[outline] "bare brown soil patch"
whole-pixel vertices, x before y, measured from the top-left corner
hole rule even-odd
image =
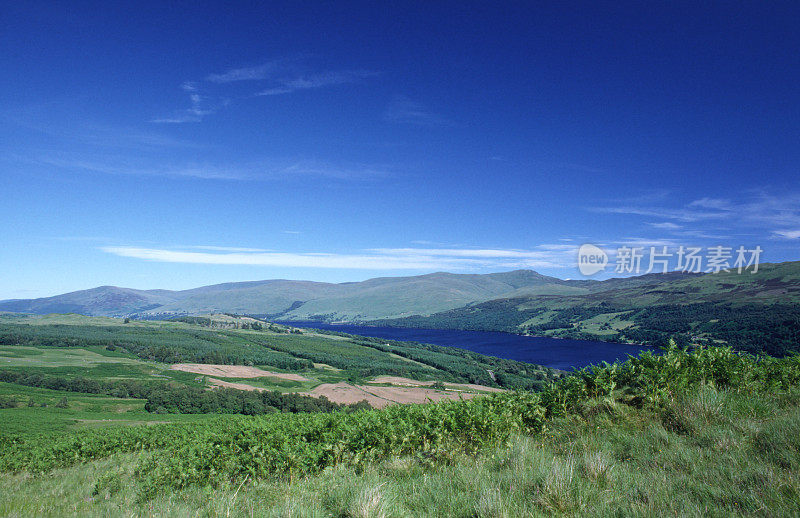
[[[344,404],[353,404],[365,400],[374,408],[382,408],[394,404],[408,404],[434,402],[445,400],[469,399],[478,395],[473,393],[465,393],[437,390],[424,387],[382,387],[366,385],[353,385],[343,382],[332,384],[323,384],[304,394],[319,397],[324,396],[334,402]]]
[[[451,392],[419,387],[369,387],[368,391],[379,397],[389,400],[393,403],[404,404],[414,404],[440,401],[447,400],[470,399],[478,394],[468,393]]]
[[[286,380],[299,381],[308,381],[308,379],[298,374],[267,371],[256,367],[245,366],[186,363],[187,364],[172,364],[169,369],[211,376],[234,378],[249,378],[272,377]]]
[[[408,378],[393,376],[379,376],[368,382],[371,384],[389,384],[401,386],[422,387],[431,386],[436,382],[430,381],[421,381]],[[487,392],[503,392],[503,389],[473,384],[443,383],[447,388],[465,390],[473,390]]]
[[[214,378],[208,378],[208,382],[215,387],[232,388],[240,390],[251,391],[266,391],[267,389],[246,384],[243,383],[229,382]]]
[[[360,387],[343,382],[337,383],[328,383],[319,385],[309,392],[303,394],[318,397],[324,396],[331,401],[342,404],[353,404],[365,400],[372,406],[376,408],[383,408],[392,402],[374,395]]]

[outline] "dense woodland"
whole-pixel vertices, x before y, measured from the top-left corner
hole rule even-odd
[[[141,358],[168,363],[190,362],[216,364],[247,365],[270,365],[278,368],[296,371],[312,367],[310,361],[270,349],[259,335],[244,335],[201,329],[153,326],[119,325],[71,325],[59,324],[33,325],[10,323],[1,323],[0,328],[0,345],[11,345],[63,347],[77,347],[98,346],[124,349]],[[262,347],[250,347],[251,343]]]
[[[6,370],[0,370],[0,382],[14,383],[25,386],[87,394],[101,394],[121,398],[146,399],[145,410],[155,413],[210,414],[233,414],[256,415],[275,412],[328,412],[347,408],[352,409],[370,408],[366,403],[351,405],[341,405],[325,399],[291,393],[283,393],[275,391],[245,391],[228,388],[219,388],[212,390],[206,390],[202,387],[195,387],[157,382],[146,382],[134,380],[124,380],[104,381],[80,377],[60,377]],[[7,399],[1,399],[0,406],[13,407],[25,403],[21,401],[13,402]]]

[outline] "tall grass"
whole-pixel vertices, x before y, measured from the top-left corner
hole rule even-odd
[[[555,384],[541,394],[510,393],[436,405],[416,405],[350,414],[298,415],[220,419],[203,426],[163,427],[174,435],[153,434],[109,435],[103,448],[95,448],[91,437],[57,446],[5,443],[5,468],[24,472],[0,476],[0,513],[23,515],[29,500],[42,508],[65,509],[56,499],[73,490],[71,513],[102,514],[112,505],[128,514],[192,514],[199,510],[208,515],[343,516],[532,516],[550,514],[655,515],[716,515],[747,514],[792,515],[800,503],[800,359],[753,358],[721,347],[688,351],[672,348],[662,356],[648,355],[619,364],[590,368]],[[34,479],[24,471],[48,469],[111,455],[121,446],[143,453],[61,469]]]
[[[750,394],[703,385],[695,392],[656,409],[619,404],[608,406],[600,400],[586,402],[588,411],[550,420],[546,432],[537,436],[515,435],[507,446],[488,448],[476,454],[455,454],[450,460],[433,465],[414,455],[395,456],[357,466],[338,464],[309,477],[248,479],[222,487],[196,486],[161,492],[148,500],[138,490],[136,474],[137,454],[127,454],[55,471],[46,475],[0,474],[0,516],[296,516],[375,516],[504,517],[562,515],[635,516],[790,516],[797,515],[800,493],[800,393],[796,389],[782,394]],[[698,414],[692,410],[703,406],[714,397],[714,413]],[[684,415],[684,426],[678,428],[672,425],[671,415]]]

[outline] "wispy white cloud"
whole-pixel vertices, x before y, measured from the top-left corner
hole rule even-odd
[[[443,249],[421,248],[377,248],[370,251],[386,255],[406,256],[411,255],[417,256],[420,255],[442,257],[458,257],[481,258],[489,258],[493,259],[502,258],[511,258],[536,259],[549,258],[550,254],[546,251],[530,251],[507,249]]]
[[[717,198],[704,197],[700,199],[692,201],[689,205],[689,207],[699,207],[708,209],[731,210],[735,205],[729,200]]]
[[[737,200],[704,197],[690,202],[682,206],[669,206],[663,198],[647,202],[642,202],[635,204],[621,203],[600,207],[594,207],[589,210],[601,213],[624,214],[673,220],[684,224],[712,222],[719,226],[756,228],[762,226],[766,234],[774,229],[800,227],[800,193],[773,194],[766,192],[751,192]]]
[[[124,246],[100,248],[105,252],[119,256],[159,262],[223,265],[236,265],[373,270],[457,270],[528,268],[561,268],[574,266],[577,247],[561,245],[543,245],[538,250],[468,249],[379,248],[351,254],[306,252],[296,253],[269,251],[255,251],[225,247],[198,247],[209,251],[202,252],[180,249],[148,248]]]
[[[205,117],[214,113],[221,108],[228,105],[230,101],[228,99],[224,99],[213,104],[209,102],[208,98],[196,92],[196,88],[193,90],[188,90],[190,93],[189,97],[190,107],[184,110],[177,112],[170,116],[155,118],[149,121],[155,123],[165,123],[169,124],[195,122],[200,122]],[[184,90],[185,88],[186,83],[184,83]]]
[[[293,93],[294,89],[286,87],[272,87],[263,90],[257,93],[256,96],[272,96]]]
[[[154,165],[146,163],[138,163],[127,159],[112,157],[106,160],[78,158],[66,158],[40,157],[30,162],[71,170],[114,175],[181,177],[220,180],[245,180],[255,178],[252,170],[236,166],[228,167],[214,165],[194,164],[188,164],[175,166],[165,165]]]
[[[613,241],[613,245],[620,247],[640,248],[661,247],[665,246],[670,247],[676,247],[686,243],[684,243],[676,239],[666,238],[655,238],[633,237],[627,237]]]
[[[389,171],[383,167],[365,164],[337,165],[315,160],[301,160],[279,168],[275,171],[282,176],[301,176],[320,177],[343,180],[346,179],[371,179],[389,176]]]
[[[279,70],[281,61],[272,61],[263,64],[249,67],[233,68],[221,73],[215,73],[207,75],[205,80],[216,84],[244,81],[254,81],[266,79]]]
[[[220,88],[224,92],[230,88],[229,84],[239,82],[259,82],[265,85],[255,96],[267,96],[287,94],[301,90],[314,89],[357,82],[379,74],[377,72],[365,70],[349,70],[314,72],[299,72],[300,67],[295,60],[276,60],[259,65],[230,69],[226,71],[207,75],[203,81],[186,81],[181,84],[181,89],[189,94],[190,107],[165,116],[155,117],[149,122],[173,124],[200,122],[207,116],[230,104],[230,97],[221,97]],[[209,92],[215,92],[212,96]]]
[[[278,86],[273,86],[261,91],[256,95],[263,96],[278,95],[291,93],[300,90],[313,89],[356,82],[360,80],[378,75],[377,72],[362,70],[355,70],[353,71],[334,71],[295,77],[290,79],[283,79],[278,81]]]
[[[800,230],[777,230],[773,232],[773,236],[786,239],[800,239]]]
[[[647,224],[652,227],[657,229],[666,230],[677,230],[683,228],[682,226],[671,222],[660,222],[656,223],[652,222],[648,222]]]
[[[99,122],[82,117],[73,117],[71,113],[63,112],[64,106],[60,104],[43,106],[23,106],[0,114],[0,123],[14,126],[39,133],[44,136],[51,137],[68,144],[71,149],[78,145],[87,145],[105,148],[132,149],[147,151],[163,148],[193,148],[198,146],[193,142],[167,135],[162,132],[149,129],[145,130],[125,125],[115,125]]]
[[[304,160],[296,161],[283,159],[257,161],[224,165],[213,163],[199,163],[165,164],[159,161],[147,160],[113,155],[88,158],[84,156],[62,156],[56,157],[48,155],[34,158],[20,157],[20,161],[72,170],[115,175],[153,176],[218,180],[267,180],[307,178],[320,178],[343,181],[365,181],[387,177],[390,173],[386,168],[365,164],[338,164],[321,161]]]
[[[220,246],[208,245],[194,245],[187,248],[198,250],[218,251],[225,252],[270,252],[270,250],[259,248],[237,247]]]
[[[631,206],[620,205],[622,206],[600,207],[589,209],[595,212],[603,213],[636,215],[641,216],[666,218],[687,223],[701,221],[701,220],[724,219],[729,215],[727,211],[706,211],[693,208],[676,208]]]
[[[389,104],[384,114],[384,119],[391,122],[424,126],[437,126],[450,125],[451,122],[439,115],[426,109],[423,105],[410,99],[405,96],[395,96]]]
[[[440,267],[459,267],[450,261],[434,261],[424,258],[383,256],[379,255],[269,252],[265,253],[210,253],[130,247],[103,247],[103,251],[120,256],[159,262],[225,265],[238,265],[284,267],[324,268],[371,270],[427,270]],[[460,266],[465,266],[466,261],[460,261]]]

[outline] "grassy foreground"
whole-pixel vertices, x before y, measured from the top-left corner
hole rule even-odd
[[[234,419],[198,432],[197,424],[177,434],[184,425],[172,425],[180,442],[161,442],[157,451],[121,454],[99,449],[78,465],[87,443],[63,442],[55,448],[64,455],[51,464],[55,449],[33,444],[5,445],[2,465],[7,473],[0,475],[0,514],[7,516],[123,515],[198,516],[535,516],[555,513],[596,515],[797,515],[800,501],[800,360],[742,357],[726,349],[707,349],[692,353],[673,350],[659,358],[651,356],[583,372],[557,384],[542,395],[492,396],[467,402],[425,406],[387,411],[324,417],[335,432],[326,436],[311,418],[285,416],[292,430],[265,425],[276,416]],[[304,473],[269,469],[267,459],[309,460]],[[447,416],[458,416],[463,426],[451,429],[435,425]],[[43,474],[11,468],[16,463],[37,467]],[[480,409],[505,414],[498,422]]]

